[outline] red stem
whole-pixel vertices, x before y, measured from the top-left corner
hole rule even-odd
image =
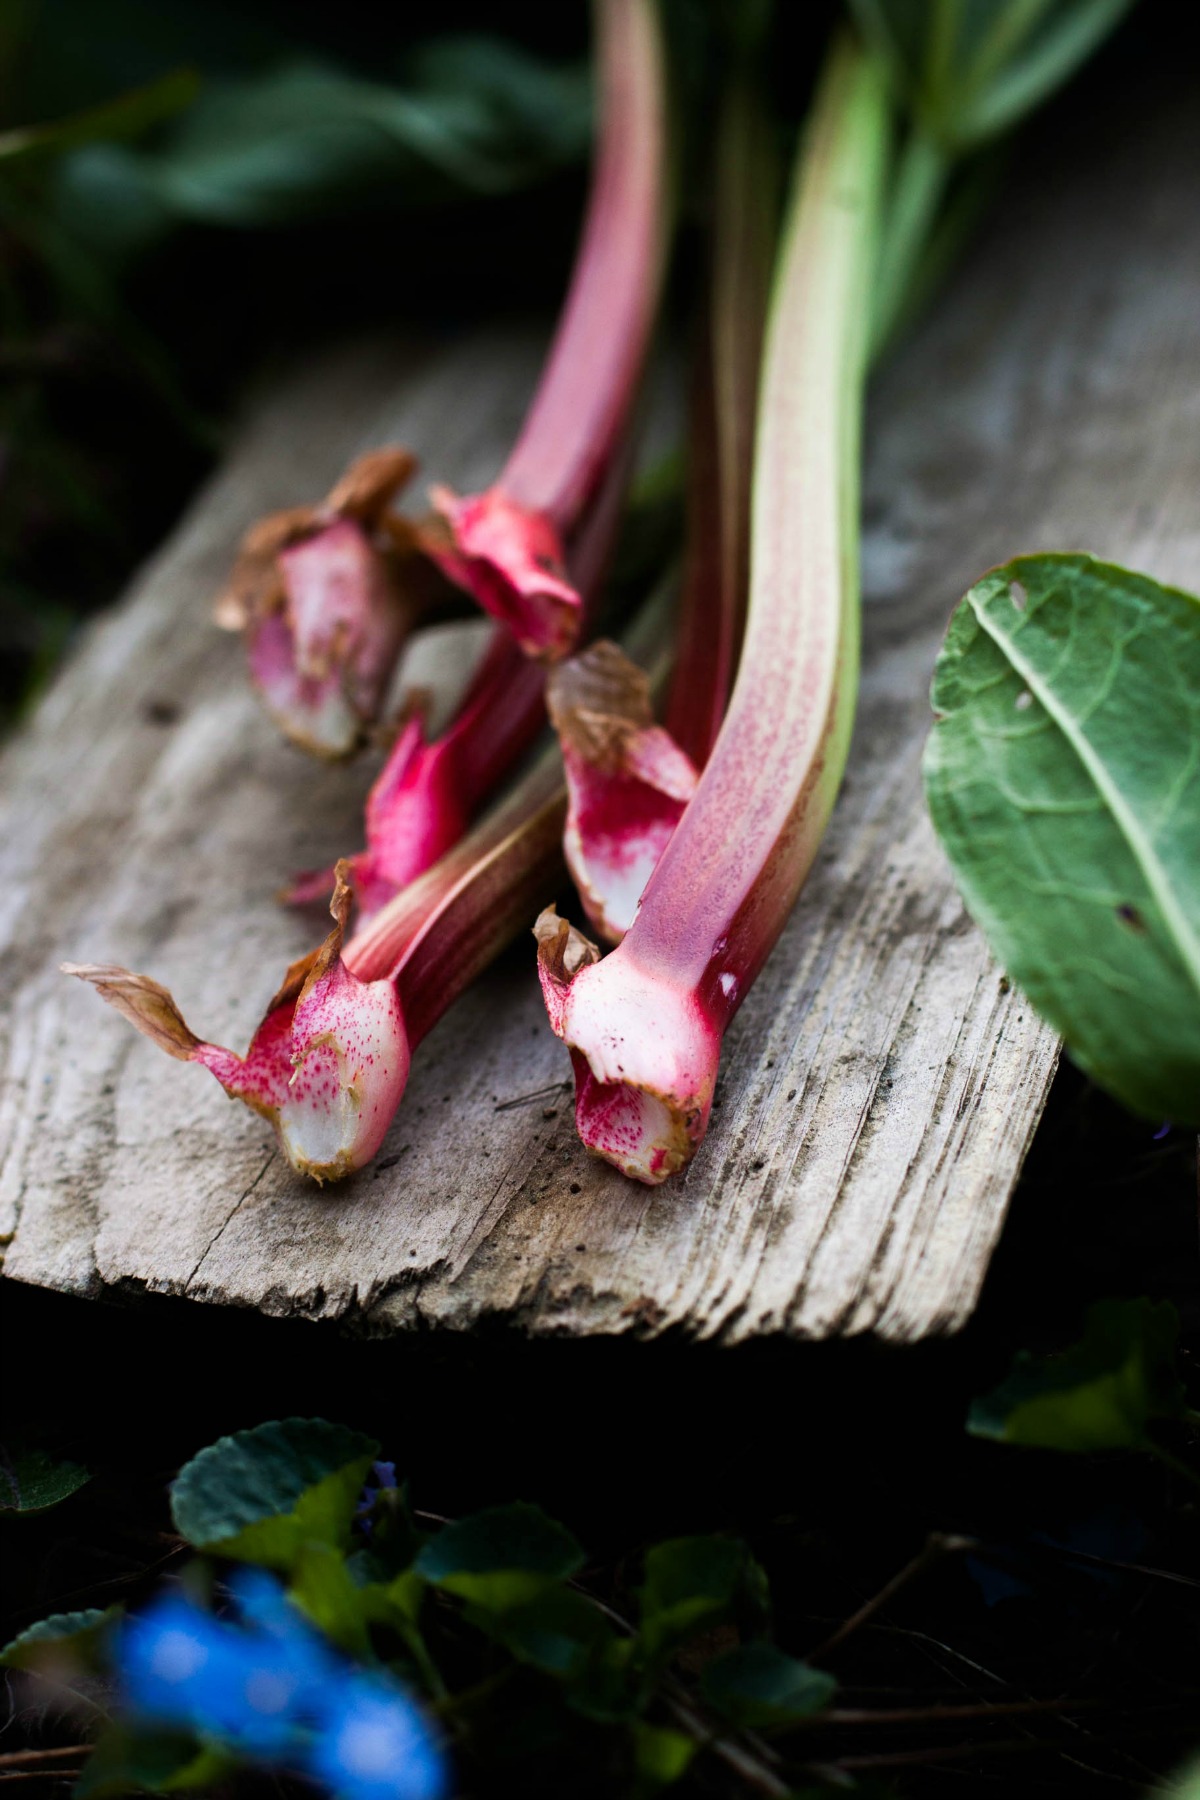
[[[656,310],[663,258],[665,139],[663,52],[653,0],[596,0],[601,127],[587,217],[567,299],[536,396],[497,485],[522,506],[546,515],[567,536],[590,502],[623,435]]]

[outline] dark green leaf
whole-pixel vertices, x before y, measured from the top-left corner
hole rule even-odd
[[[738,1728],[764,1729],[794,1723],[808,1718],[828,1705],[838,1685],[832,1676],[786,1654],[768,1642],[750,1642],[719,1655],[706,1665],[700,1680],[706,1700]]]
[[[923,127],[951,149],[966,150],[1011,128],[1071,78],[1127,12],[1133,0],[993,0],[949,0],[933,6],[929,0],[851,0],[860,28],[888,63],[899,88]]]
[[[18,1669],[29,1669],[66,1659],[85,1664],[92,1663],[109,1626],[119,1615],[120,1609],[114,1607],[106,1609],[92,1609],[51,1615],[27,1628],[0,1650],[0,1664]]]
[[[91,1471],[76,1462],[54,1460],[42,1450],[14,1446],[9,1452],[0,1447],[0,1512],[32,1513],[47,1509],[67,1498],[92,1479]]]
[[[647,1552],[644,1581],[640,1594],[642,1619],[639,1637],[644,1653],[652,1661],[668,1654],[698,1634],[739,1616],[760,1619],[766,1614],[766,1578],[741,1541],[722,1537],[694,1537],[669,1541]]]
[[[72,1792],[81,1800],[100,1800],[100,1796],[117,1796],[134,1792],[168,1793],[212,1788],[232,1765],[217,1751],[201,1746],[189,1735],[113,1726],[101,1737]]]
[[[634,1727],[635,1798],[652,1795],[680,1780],[687,1770],[698,1748],[696,1740],[681,1732],[638,1721]]]
[[[572,1682],[584,1677],[590,1664],[617,1640],[607,1620],[585,1596],[562,1588],[551,1588],[524,1603],[501,1613],[470,1607],[466,1616],[503,1644],[516,1658],[560,1679]]]
[[[1179,1320],[1172,1305],[1142,1300],[1101,1302],[1088,1310],[1083,1339],[1062,1355],[1045,1358],[1020,1353],[1003,1385],[972,1402],[967,1427],[975,1435],[1026,1446],[1080,1452],[1142,1447],[1151,1421],[1178,1417],[1183,1409],[1183,1392],[1173,1365]]]
[[[199,1549],[284,1570],[291,1569],[309,1542],[348,1547],[355,1506],[372,1463],[380,1451],[377,1443],[359,1433],[319,1420],[289,1419],[223,1438],[200,1454],[182,1470],[172,1490],[172,1512],[178,1531]]]
[[[1001,964],[1063,1038],[1076,1062],[1127,1105],[1153,1118],[1200,1124],[1200,604],[1191,596],[1083,554],[1019,558],[980,580],[956,610],[938,661],[931,698],[938,718],[926,751],[925,776],[929,809],[968,907]]]
[[[499,1612],[508,1610],[534,1597],[550,1584],[574,1575],[584,1562],[583,1552],[572,1534],[533,1504],[517,1502],[478,1513],[449,1525],[422,1548],[414,1566],[428,1581],[471,1602],[474,1606]]]
[[[303,1546],[294,1564],[288,1591],[299,1607],[325,1636],[351,1655],[361,1659],[370,1655],[370,1645],[367,1627],[373,1600],[379,1591],[374,1586],[356,1587],[343,1554],[330,1543],[313,1542]]]
[[[173,224],[188,221],[239,227],[281,225],[375,207],[408,207],[451,199],[462,192],[501,193],[520,188],[584,154],[590,133],[586,72],[545,67],[511,45],[467,40],[427,48],[415,66],[415,85],[406,90],[351,75],[321,63],[298,64],[242,81],[213,82],[159,150],[95,145],[70,158],[55,192],[60,218],[83,241],[119,252],[132,251]]]
[[[190,105],[198,92],[198,77],[190,70],[177,70],[154,82],[68,118],[43,125],[17,129],[0,134],[0,162],[6,165],[40,154],[61,152],[101,140],[133,136]]]

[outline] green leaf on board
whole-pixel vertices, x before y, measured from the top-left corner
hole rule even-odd
[[[971,1403],[967,1426],[971,1434],[1013,1444],[1075,1452],[1145,1447],[1150,1423],[1177,1417],[1183,1412],[1183,1394],[1174,1359],[1179,1326],[1177,1313],[1171,1304],[1140,1299],[1101,1302],[1088,1309],[1082,1340],[1062,1354],[1044,1358],[1021,1352],[1002,1385]]]
[[[571,1533],[533,1504],[516,1502],[480,1512],[446,1526],[421,1549],[414,1566],[431,1583],[470,1602],[475,1607],[503,1613],[531,1599],[551,1584],[574,1575],[584,1563],[583,1551]]]
[[[41,1449],[15,1445],[10,1448],[0,1447],[0,1512],[32,1513],[42,1511],[59,1503],[92,1480],[91,1472],[80,1463],[52,1458]]]
[[[286,1571],[296,1564],[305,1545],[313,1542],[348,1548],[355,1506],[379,1445],[358,1432],[320,1420],[291,1419],[273,1422],[224,1438],[198,1454],[181,1472],[172,1489],[172,1514],[177,1528],[197,1549]]]
[[[929,810],[966,903],[1001,965],[1063,1038],[1075,1062],[1126,1105],[1154,1119],[1200,1124],[1200,602],[1187,594],[1080,553],[1022,557],[986,575],[957,607],[938,660],[931,699],[937,720],[926,749],[925,781]]]
[[[639,1721],[633,1727],[635,1783],[633,1792],[636,1800],[655,1794],[679,1781],[685,1774],[699,1747],[696,1739],[676,1730]]]
[[[706,1665],[701,1676],[701,1687],[708,1704],[737,1727],[762,1730],[787,1725],[809,1718],[828,1705],[838,1685],[834,1677],[788,1655],[767,1641],[753,1641],[720,1654]]]
[[[53,1614],[28,1627],[0,1650],[0,1665],[27,1670],[66,1660],[86,1664],[92,1663],[110,1626],[120,1615],[120,1607]]]
[[[641,1613],[639,1641],[646,1658],[651,1661],[667,1656],[700,1633],[740,1616],[758,1624],[767,1612],[766,1578],[741,1540],[715,1536],[675,1539],[654,1547],[645,1554],[645,1579],[640,1591]]]

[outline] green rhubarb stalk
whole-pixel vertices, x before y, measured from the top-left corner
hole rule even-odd
[[[776,941],[817,850],[844,771],[854,713],[859,661],[858,506],[861,414],[888,120],[885,74],[879,61],[847,37],[832,51],[800,155],[778,266],[765,350],[755,455],[750,593],[745,641],[729,711],[707,766],[620,946],[600,962],[591,946],[551,911],[537,922],[540,972],[551,1024],[571,1050],[576,1079],[578,1130],[588,1147],[634,1177],[656,1183],[688,1163],[707,1126],[724,1032]]]

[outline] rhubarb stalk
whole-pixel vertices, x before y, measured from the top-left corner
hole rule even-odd
[[[486,610],[508,625],[527,653],[553,661],[570,650],[579,632],[581,598],[567,571],[569,548],[626,436],[653,325],[661,279],[666,209],[666,115],[664,58],[655,0],[596,0],[601,123],[588,212],[568,296],[541,381],[520,435],[496,483],[479,496],[459,497],[443,486],[431,492],[441,518],[424,532],[425,545],[450,579],[467,589]]]
[[[734,673],[748,585],[750,485],[757,380],[774,242],[775,161],[763,114],[748,79],[729,83],[716,136],[711,289],[694,379],[687,532],[677,652],[664,728],[654,723],[647,677],[613,644],[599,643],[551,670],[546,703],[562,746],[570,800],[563,847],[566,861],[594,930],[608,943],[619,943],[633,921],[641,897],[688,803],[720,727]]]
[[[750,596],[742,655],[728,714],[690,804],[661,858],[628,934],[605,960],[551,911],[538,920],[539,964],[551,1024],[570,1048],[576,1080],[578,1130],[587,1147],[642,1181],[657,1183],[688,1163],[707,1127],[724,1031],[783,928],[830,815],[848,751],[857,683],[859,620],[857,569],[858,453],[873,256],[883,174],[887,115],[884,79],[876,62],[847,40],[837,45],[821,83],[794,181],[768,324],[754,463]]]
[[[201,1039],[188,1027],[167,988],[115,965],[63,964],[63,971],[84,979],[165,1053],[208,1069],[231,1096],[269,1120],[292,1167],[320,1183],[340,1179],[365,1165],[379,1149],[405,1089],[413,1050],[449,1006],[524,925],[559,869],[565,797],[556,758],[543,758],[507,802],[349,941],[343,943],[351,900],[347,865],[339,864],[331,908],[335,926],[319,948],[290,967],[243,1056]]]
[[[323,757],[338,758],[353,752],[377,717],[407,635],[436,606],[443,583],[420,547],[417,528],[393,510],[392,501],[416,470],[415,458],[401,448],[372,451],[355,461],[320,506],[291,509],[264,517],[246,534],[228,583],[216,605],[218,623],[245,632],[251,677],[272,717],[294,742]]]
[[[347,858],[361,926],[457,843],[482,805],[510,773],[546,724],[546,668],[523,655],[507,628],[497,626],[452,723],[433,741],[426,740],[423,719],[416,713],[405,722],[369,794],[365,810],[366,848]],[[616,540],[627,483],[627,456],[616,457],[571,550],[571,573],[583,601],[585,622],[594,609]],[[299,876],[284,897],[295,904],[325,898],[335,873],[328,869]]]

